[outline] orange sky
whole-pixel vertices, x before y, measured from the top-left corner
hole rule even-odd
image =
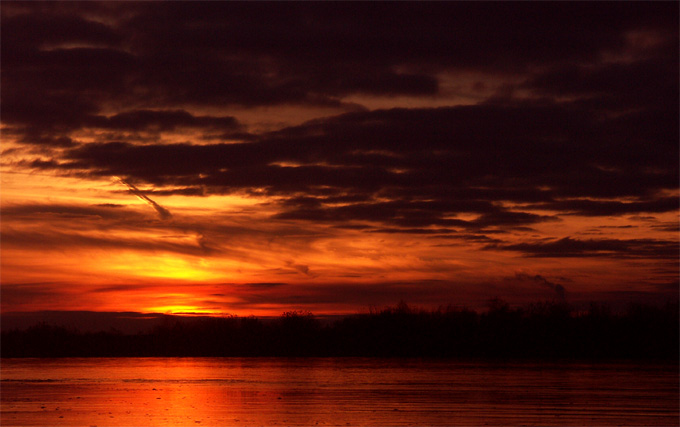
[[[677,4],[503,5],[521,17],[526,7],[542,20],[511,26],[502,19],[509,11],[484,12],[489,5],[439,4],[431,9],[415,5],[238,5],[209,2],[188,13],[185,5],[50,4],[2,3],[2,72],[1,249],[2,311],[75,310],[274,315],[298,308],[319,314],[352,313],[402,300],[427,307],[450,304],[479,308],[494,296],[516,303],[558,298],[577,304],[592,300],[660,302],[678,297],[677,20],[664,20]],[[582,35],[583,15],[603,20],[593,34]],[[466,17],[467,39],[451,24]],[[389,7],[394,21],[380,20]]]

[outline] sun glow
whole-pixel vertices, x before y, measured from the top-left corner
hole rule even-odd
[[[202,307],[190,305],[167,305],[165,306],[155,306],[147,308],[145,311],[153,313],[160,313],[176,315],[217,315],[222,314],[220,310],[213,309]]]
[[[170,254],[164,254],[160,255],[148,255],[141,258],[127,259],[124,257],[119,262],[112,266],[113,270],[129,274],[130,276],[197,281],[206,281],[218,279],[223,275],[217,273],[211,270],[208,261],[201,259],[190,259]]]

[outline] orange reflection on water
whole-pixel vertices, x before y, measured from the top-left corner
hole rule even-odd
[[[21,426],[68,425],[153,426],[372,425],[678,425],[678,365],[631,364],[525,363],[505,364],[460,362],[440,360],[323,359],[211,358],[131,358],[122,359],[3,359],[0,424]]]

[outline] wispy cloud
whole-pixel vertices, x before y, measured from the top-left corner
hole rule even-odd
[[[161,220],[167,220],[172,218],[170,211],[163,207],[153,200],[151,199],[135,186],[134,185],[119,177],[115,177],[118,181],[128,187],[130,192],[149,204],[156,210]]]

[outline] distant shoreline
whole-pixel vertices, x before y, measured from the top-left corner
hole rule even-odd
[[[427,357],[433,358],[535,360],[679,360],[678,303],[670,303],[663,307],[638,304],[632,305],[623,313],[613,313],[604,305],[593,303],[588,311],[575,313],[568,304],[557,301],[534,303],[521,308],[512,308],[501,300],[493,300],[487,312],[481,313],[466,309],[444,308],[432,311],[415,309],[405,304],[346,317],[330,322],[322,322],[311,313],[295,311],[284,313],[280,318],[264,321],[255,317],[191,318],[180,319],[169,317],[149,331],[130,334],[118,331],[82,332],[44,322],[21,330],[2,331],[0,356],[4,358],[51,357]]]

